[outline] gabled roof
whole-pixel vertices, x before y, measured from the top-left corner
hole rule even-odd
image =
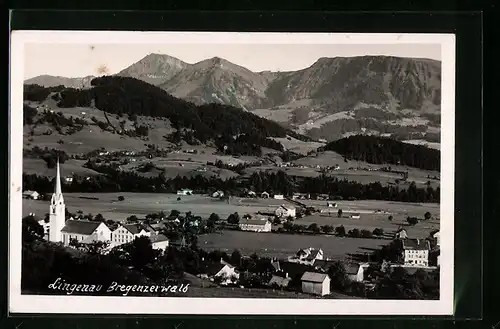
[[[405,239],[403,240],[402,241],[403,245],[403,249],[408,250],[430,250],[430,244],[428,240],[422,239]]]
[[[36,193],[37,195],[38,193],[38,192],[30,190],[26,190],[28,191],[22,191],[24,192],[21,194],[25,195],[29,195],[27,194],[31,195]]]
[[[210,276],[216,275],[219,272],[227,265],[225,264],[214,262],[209,262],[211,263],[206,263],[202,265],[202,268],[201,273],[206,274]]]
[[[276,273],[275,275],[274,273],[269,283],[269,285],[277,285],[281,287],[287,287],[292,279],[284,277],[284,275],[280,273]]]
[[[241,219],[239,223],[239,224],[248,225],[260,225],[264,226],[268,221],[269,220],[253,219]]]
[[[121,226],[128,230],[129,232],[133,234],[137,234],[141,232],[143,229],[145,230],[143,226],[139,224],[122,224]]]
[[[97,228],[97,227],[102,223],[97,221],[77,220],[66,220],[65,225],[61,231],[62,232],[80,234],[87,235],[91,235]]]
[[[344,264],[345,269],[347,274],[350,275],[355,275],[359,272],[360,266],[360,264],[358,263],[348,263]]]
[[[301,280],[301,281],[305,281],[318,283],[322,283],[328,276],[329,275],[325,273],[311,272],[306,272],[302,275]]]
[[[327,270],[337,261],[333,260],[320,260],[316,259],[313,264],[314,267],[322,269],[326,271]]]
[[[160,242],[169,241],[168,237],[162,234],[155,234],[149,237],[151,242],[154,243]]]

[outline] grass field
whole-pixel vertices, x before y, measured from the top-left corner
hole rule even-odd
[[[299,235],[268,233],[262,233],[235,231],[222,231],[224,232],[210,234],[199,236],[198,245],[202,248],[208,250],[221,250],[230,253],[237,248],[244,255],[250,255],[256,252],[259,256],[283,258],[293,255],[301,248],[321,248],[324,252],[324,256],[333,259],[344,259],[349,254],[369,252],[382,246],[388,244],[389,240],[378,239],[342,238],[334,236],[316,235]]]

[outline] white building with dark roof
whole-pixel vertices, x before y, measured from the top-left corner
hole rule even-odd
[[[289,218],[287,217],[292,217],[292,218],[296,217],[296,210],[294,207],[286,205],[282,205],[275,210],[275,215],[280,218],[282,217]]]
[[[62,241],[64,245],[69,245],[71,240],[75,240],[80,243],[91,243],[97,241],[104,241],[102,242],[110,241],[111,237],[111,230],[102,222],[83,220],[76,220],[70,219],[65,222],[65,225],[61,231]]]
[[[404,264],[407,266],[420,266],[427,267],[429,264],[429,253],[431,249],[429,241],[424,239],[405,239],[401,240],[402,244]]]
[[[263,232],[271,232],[272,226],[270,222],[266,219],[254,219],[246,218],[242,219],[241,219],[238,225],[240,229],[244,231]]]
[[[22,196],[23,198],[28,199],[38,200],[40,196],[39,192],[28,190],[27,191],[23,191]]]
[[[113,231],[111,235],[111,241],[113,245],[120,245],[126,243],[132,242],[136,237],[145,236],[151,237],[151,232],[146,229],[146,228],[139,224],[121,224],[118,228]]]
[[[327,273],[310,272],[306,272],[301,276],[302,292],[315,295],[324,296],[330,294],[330,279]]]
[[[302,249],[297,252],[296,255],[288,257],[288,262],[304,264],[308,265],[312,265],[318,260],[323,260],[323,258],[324,254],[322,249],[308,248],[306,249]]]

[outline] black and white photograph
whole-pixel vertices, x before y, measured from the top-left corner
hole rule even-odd
[[[453,313],[455,38],[452,34],[380,34],[59,31],[13,31],[11,39],[9,238],[9,301],[11,313],[76,313],[337,315],[445,315]]]

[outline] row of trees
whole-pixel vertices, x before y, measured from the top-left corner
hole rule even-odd
[[[430,186],[426,188],[417,188],[413,182],[407,190],[394,186],[384,186],[379,183],[362,184],[354,181],[342,180],[333,177],[323,176],[312,178],[299,178],[287,175],[281,171],[277,173],[261,172],[252,174],[249,179],[233,178],[223,180],[215,176],[208,178],[199,174],[192,177],[178,176],[174,178],[167,178],[163,172],[155,177],[144,177],[134,172],[120,171],[117,166],[101,165],[88,161],[87,167],[103,174],[85,179],[80,178],[74,179],[72,183],[64,185],[67,192],[149,192],[172,193],[180,189],[187,188],[193,189],[197,193],[208,193],[215,190],[219,190],[238,195],[250,188],[259,192],[263,191],[274,192],[279,191],[288,196],[296,192],[306,193],[329,194],[336,198],[341,197],[345,199],[361,199],[384,200],[411,202],[439,202],[440,188],[434,189]],[[23,189],[28,190],[35,190],[39,192],[46,193],[52,190],[54,185],[50,178],[33,174],[23,174]]]

